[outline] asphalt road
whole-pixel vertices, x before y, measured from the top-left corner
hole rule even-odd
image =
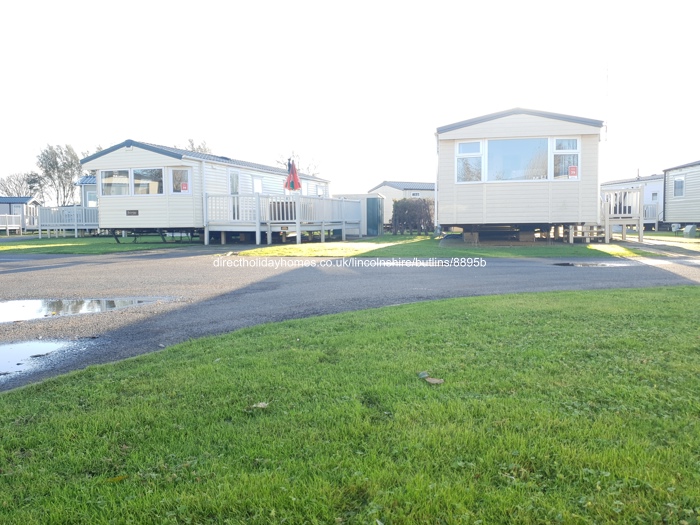
[[[105,363],[157,350],[190,339],[227,332],[256,324],[428,300],[468,296],[565,290],[580,290],[700,284],[700,259],[680,254],[671,259],[561,259],[485,259],[485,265],[467,267],[464,261],[453,261],[451,268],[404,260],[387,267],[388,260],[300,259],[221,257],[222,247],[192,247],[174,250],[126,253],[100,256],[0,255],[0,300],[118,298],[148,297],[160,299],[153,303],[102,313],[52,317],[20,322],[0,322],[0,344],[26,341],[71,340],[71,345],[25,370],[0,377],[0,390],[11,389],[94,364]]]

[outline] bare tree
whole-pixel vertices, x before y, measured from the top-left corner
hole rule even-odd
[[[84,158],[91,156],[93,153],[88,150],[89,151],[83,152],[81,152],[81,157]],[[99,145],[97,145],[94,153],[97,153],[103,150],[103,148]]]
[[[285,158],[281,156],[276,160],[276,164],[280,165],[283,169],[287,170],[289,161],[293,160],[299,172],[306,175],[315,176],[319,176],[319,170],[317,164],[313,161],[305,165],[302,164],[300,156],[292,150],[291,156]]]
[[[45,190],[45,196],[53,198],[58,206],[65,206],[73,203],[75,196],[75,183],[82,173],[82,168],[77,154],[69,144],[64,147],[48,145],[37,157],[37,165],[41,170],[42,186]]]
[[[0,195],[15,197],[36,197],[40,198],[42,191],[39,174],[35,172],[23,173],[12,174],[0,180]]]
[[[194,139],[188,139],[188,146],[185,148],[189,151],[211,154],[212,153],[210,149],[207,145],[205,141],[202,141],[199,145],[195,145]]]

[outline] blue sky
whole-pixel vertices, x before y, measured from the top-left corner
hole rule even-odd
[[[45,145],[71,144],[80,154],[130,139],[184,148],[189,138],[207,143],[214,153],[270,165],[296,151],[304,164],[314,164],[335,193],[366,191],[384,180],[434,181],[436,166],[435,129],[440,126],[517,106],[606,121],[601,144],[601,181],[652,174],[680,164],[700,160],[696,124],[700,119],[694,19],[690,2],[665,1],[662,9],[631,2],[487,2],[434,0],[430,2],[364,1],[343,3],[312,1],[125,1],[107,4],[70,0],[61,3],[29,0],[4,8],[0,21],[0,63],[3,73],[0,129],[5,161],[0,176],[36,169],[35,158]]]

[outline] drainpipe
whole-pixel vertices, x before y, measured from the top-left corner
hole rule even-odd
[[[435,182],[434,201],[434,220],[435,234],[438,235],[441,229],[438,220],[438,207],[439,197],[438,193],[439,167],[439,137],[438,133],[435,133],[436,141],[436,151],[437,157],[436,176]]]
[[[208,207],[206,187],[205,166],[205,161],[200,159],[200,172],[202,188],[203,210],[204,234],[204,244],[209,246],[209,236],[208,213]]]

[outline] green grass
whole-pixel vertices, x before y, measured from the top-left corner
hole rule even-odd
[[[617,244],[594,243],[590,244],[546,243],[527,243],[505,246],[483,243],[475,246],[469,243],[451,243],[447,246],[440,246],[440,240],[429,236],[407,235],[384,235],[373,238],[365,238],[349,242],[320,243],[275,245],[240,251],[240,255],[251,256],[282,257],[286,256],[309,257],[354,257],[405,258],[417,257],[422,258],[479,257],[489,258],[544,257],[631,257],[643,255],[648,256],[654,255],[640,249],[623,247]]]
[[[111,236],[87,237],[74,237],[68,234],[66,237],[35,239],[12,241],[5,241],[0,244],[0,253],[6,254],[11,253],[73,254],[101,254],[142,250],[176,248],[190,245],[190,242],[171,242],[163,243],[160,237],[156,235],[139,237],[136,243],[132,242],[133,238],[120,239],[120,244]]]
[[[329,523],[333,524],[504,523],[593,523],[697,524],[700,505],[700,340],[696,313],[700,308],[700,286],[656,289],[511,295],[430,302],[266,325],[189,343],[113,365],[95,367],[0,396],[0,523],[27,525],[37,523]],[[433,387],[417,376],[422,370],[445,382]]]

